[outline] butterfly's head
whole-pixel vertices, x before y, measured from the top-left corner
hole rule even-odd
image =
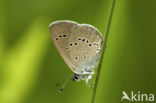
[[[72,80],[75,81],[79,81],[80,79],[79,80],[79,75],[75,73],[74,74]]]

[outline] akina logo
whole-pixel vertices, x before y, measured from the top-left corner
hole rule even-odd
[[[154,102],[155,98],[154,99],[154,94],[150,93],[151,94],[142,93],[139,91],[137,92],[131,91],[131,94],[127,94],[124,90],[122,93],[123,95],[121,99],[121,101],[127,100],[128,101],[147,101]]]

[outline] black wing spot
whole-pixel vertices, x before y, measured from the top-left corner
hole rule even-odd
[[[99,51],[99,49],[96,50]]]
[[[65,48],[68,49],[70,48]]]
[[[78,59],[78,57],[75,57],[75,59]]]
[[[72,43],[70,43],[70,46],[72,46]]]
[[[58,40],[58,38],[55,39]]]
[[[63,36],[59,35],[60,38]]]
[[[87,40],[86,42],[88,43],[90,41]]]
[[[86,59],[86,56],[85,56],[82,58]]]
[[[77,45],[77,43],[74,44]]]
[[[66,37],[68,35],[63,35],[63,37]]]
[[[85,40],[86,39],[82,39],[83,43]]]
[[[80,38],[77,40],[81,40],[81,38]]]
[[[91,44],[88,45],[91,46]]]

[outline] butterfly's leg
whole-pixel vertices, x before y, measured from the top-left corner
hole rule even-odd
[[[94,86],[90,84],[93,84],[89,82],[89,83],[86,84],[88,87],[93,89],[94,87]]]
[[[96,84],[94,82],[90,82],[88,81],[92,78],[88,77],[90,78],[86,78],[86,85],[91,88],[95,87],[91,84]]]
[[[87,84],[89,85],[94,84],[96,83],[94,82],[88,82]]]
[[[91,78],[89,79],[94,79],[98,76],[91,76]]]
[[[92,88],[94,87],[89,84],[92,82],[88,82],[88,79],[86,79],[86,85],[91,88]]]
[[[88,82],[85,84],[90,85],[94,85],[96,83],[94,82]]]

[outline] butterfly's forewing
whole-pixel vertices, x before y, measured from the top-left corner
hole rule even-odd
[[[100,56],[103,42],[103,39],[99,32],[92,26],[84,24],[79,24],[75,26],[74,26],[71,31],[69,38],[69,47],[70,51],[71,59],[74,64],[74,72],[78,74],[89,74],[96,65]]]
[[[71,57],[69,53],[69,42],[68,44],[69,40],[69,33],[71,32],[71,28],[76,25],[78,24],[76,22],[68,21],[57,21],[51,24],[50,25],[50,31],[51,37],[57,49],[64,60],[69,67],[72,68],[73,66],[72,67]]]

